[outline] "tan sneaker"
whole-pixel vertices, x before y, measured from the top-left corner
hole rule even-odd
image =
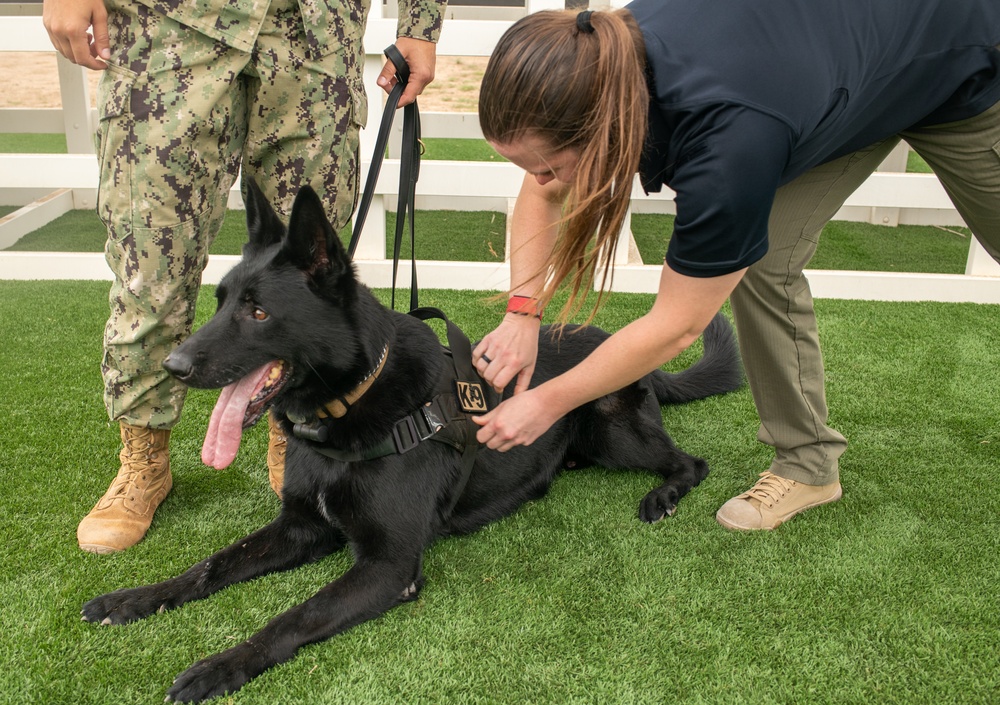
[[[80,548],[89,552],[103,554],[121,551],[137,543],[143,538],[151,523],[155,511],[172,488],[172,479],[169,467],[168,443],[170,431],[131,426],[122,422],[121,433],[123,448],[120,454],[121,469],[105,494],[78,526],[77,535]]]
[[[273,413],[268,412],[269,440],[267,458],[270,485],[280,500],[282,496],[283,480],[287,447],[287,439],[281,426],[275,418]]]
[[[744,530],[773,529],[802,511],[839,500],[843,493],[839,482],[821,486],[807,485],[783,478],[766,471],[760,474],[758,482],[748,491],[729,500],[717,511],[716,520],[727,529]]]

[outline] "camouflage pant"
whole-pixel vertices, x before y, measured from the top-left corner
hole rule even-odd
[[[191,332],[201,275],[208,258],[208,249],[222,222],[229,192],[239,172],[256,179],[269,199],[286,218],[300,185],[309,184],[319,192],[338,231],[348,221],[357,196],[358,130],[365,120],[366,102],[362,81],[363,55],[356,27],[334,53],[316,60],[308,60],[298,8],[294,0],[273,0],[251,53],[233,49],[128,0],[109,1],[112,61],[98,88],[101,120],[97,138],[101,172],[97,209],[109,230],[105,256],[114,273],[102,366],[109,417],[142,427],[171,428],[179,418],[186,388],[168,376],[160,365],[170,351]],[[343,27],[345,18],[330,18],[333,25]]]

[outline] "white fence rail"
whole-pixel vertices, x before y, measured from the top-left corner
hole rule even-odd
[[[58,58],[63,108],[46,110],[0,109],[0,132],[66,132],[69,155],[0,154],[0,204],[22,206],[0,222],[0,249],[72,208],[93,208],[98,175],[92,144],[94,117],[89,101],[85,71]],[[1000,303],[1000,269],[973,240],[965,275],[808,271],[815,296],[879,300],[928,300]],[[962,222],[934,175],[897,173],[905,170],[905,150],[895,153],[847,202],[837,218],[883,223],[956,225]],[[507,163],[424,161],[417,189],[418,207],[509,212],[522,178],[520,170]],[[0,279],[107,279],[111,277],[100,254],[0,252]],[[397,189],[397,162],[390,158],[385,164],[357,254],[358,271],[370,286],[388,286],[390,263],[385,260],[384,231],[386,205],[394,202]],[[462,289],[502,289],[508,286],[509,272],[506,264],[491,263],[418,261],[423,286]],[[487,56],[511,20],[447,19],[438,49],[439,56]],[[384,62],[380,51],[395,40],[395,19],[383,17],[380,3],[375,2],[364,41],[368,53],[365,76],[371,102],[370,127],[362,132],[362,155],[371,155],[380,112],[374,79]],[[53,51],[40,19],[26,3],[22,15],[0,15],[0,51]],[[641,265],[629,260],[628,237],[616,255],[615,290],[651,292],[657,289],[660,267]],[[482,137],[475,114],[422,113],[423,136]],[[648,197],[635,185],[632,208],[636,212],[673,212],[673,194],[668,191]],[[239,258],[214,255],[203,281],[216,282]],[[527,0],[529,11],[562,6],[564,0]],[[238,190],[234,189],[229,205],[242,208]]]

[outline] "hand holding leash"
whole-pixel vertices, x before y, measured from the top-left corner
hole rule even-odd
[[[403,107],[414,102],[424,89],[434,78],[436,59],[436,45],[431,42],[405,37],[401,37],[396,40],[395,46],[404,60],[404,66],[408,66],[408,76],[403,76],[402,81],[407,84],[398,102],[398,107]],[[385,64],[377,80],[377,85],[389,94],[398,81],[400,69],[390,58]]]
[[[419,111],[415,100],[404,108],[404,114],[396,228],[394,240],[392,279],[392,301],[391,308],[395,309],[396,277],[405,223],[409,226],[411,249],[411,275],[410,310],[418,308],[418,291],[416,277],[416,257],[414,227],[416,182],[418,178],[421,149]],[[391,45],[383,51],[388,59],[386,67],[392,66],[393,82],[383,114],[368,175],[355,216],[353,231],[348,250],[349,256],[353,259],[375,189],[395,112],[406,92],[411,90],[411,70],[403,54],[396,45]],[[378,82],[388,88],[388,80],[383,80],[389,68],[384,68]]]

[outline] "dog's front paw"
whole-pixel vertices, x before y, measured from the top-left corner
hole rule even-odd
[[[233,648],[205,659],[196,663],[177,677],[167,694],[166,701],[194,703],[237,691],[254,676],[248,667],[247,656],[253,655],[243,653],[249,648],[245,643]]]
[[[646,495],[640,503],[639,512],[639,518],[643,521],[649,523],[655,523],[675,513],[679,499],[679,492],[674,486],[664,485]]]
[[[145,618],[159,611],[164,611],[170,607],[165,597],[154,590],[155,585],[130,589],[123,589],[97,597],[84,604],[81,614],[84,621],[99,623],[103,625],[119,625]]]

